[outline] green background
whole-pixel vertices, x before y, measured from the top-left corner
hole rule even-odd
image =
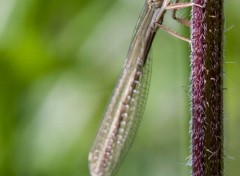
[[[94,139],[105,108],[119,74],[120,74],[138,16],[145,0],[103,0],[99,1],[87,0],[48,0],[0,0],[0,176],[89,176],[87,156]],[[160,30],[155,39],[152,51],[153,64],[151,85],[145,113],[136,139],[117,175],[140,176],[178,176],[189,175],[191,169],[187,165],[189,154],[189,122],[190,118],[189,101],[189,94],[190,48],[188,44],[167,34]],[[239,24],[240,18],[239,8],[240,0],[225,1],[225,27],[224,82],[226,89],[224,96],[225,132],[224,142],[225,150],[225,173],[229,176],[239,175],[240,171],[240,141],[239,137],[240,111],[240,69],[240,28]],[[188,30],[175,22],[167,15],[166,21],[168,25],[179,33],[189,37]],[[186,12],[179,16],[188,17]]]

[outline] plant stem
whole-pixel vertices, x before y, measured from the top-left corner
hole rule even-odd
[[[222,63],[223,59],[223,28],[224,24],[223,19],[223,0],[192,0],[193,3],[202,5],[204,8],[193,6],[192,10],[191,29],[192,27],[191,39],[192,43],[191,64],[191,101],[192,115],[191,124],[192,152],[191,160],[192,166],[192,176],[222,176],[224,164],[223,159],[223,78],[222,80],[223,67]]]

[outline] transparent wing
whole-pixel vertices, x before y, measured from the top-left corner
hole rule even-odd
[[[97,134],[97,136],[92,149],[89,154],[89,163],[90,171],[92,176],[112,176],[117,170],[121,162],[131,145],[135,136],[144,112],[150,78],[151,66],[151,60],[148,56],[148,54],[155,32],[149,27],[154,13],[154,9],[150,8],[146,3],[140,20],[137,24],[136,31],[132,40],[124,68],[114,92]]]
[[[117,142],[122,140],[120,139],[124,139],[124,141],[122,145],[116,145],[116,150],[119,151],[118,162],[117,160],[116,166],[113,166],[109,169],[111,170],[115,173],[118,169],[123,159],[126,155],[133,142],[135,137],[144,113],[145,108],[149,89],[151,74],[152,64],[152,60],[149,56],[148,58],[145,65],[143,69],[143,73],[142,77],[139,82],[139,83],[136,87],[135,92],[132,98],[132,100],[129,106],[129,118],[126,124],[122,121],[122,128],[125,128],[124,133],[118,136]]]
[[[90,170],[92,171],[92,175],[105,176],[109,176],[116,172],[122,160],[126,154],[130,147],[133,141],[135,136],[144,112],[150,81],[151,71],[151,59],[147,58],[145,65],[138,66],[138,69],[130,69],[127,71],[125,70],[128,80],[124,80],[124,76],[121,77],[113,97],[102,122],[100,127],[94,144],[89,156],[90,166]],[[121,89],[120,93],[117,92]]]

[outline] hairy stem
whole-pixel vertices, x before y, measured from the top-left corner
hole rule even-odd
[[[191,66],[191,99],[192,117],[191,121],[192,155],[191,159],[192,167],[192,176],[223,176],[223,94],[223,78],[222,80],[223,67],[222,63],[223,57],[223,28],[224,24],[223,19],[223,0],[192,0],[193,3],[202,5],[204,7],[193,6],[192,10],[191,29],[192,27],[191,39],[192,43]]]

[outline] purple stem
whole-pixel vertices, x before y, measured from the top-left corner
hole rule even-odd
[[[224,24],[223,19],[223,0],[192,0],[193,3],[202,5],[204,7],[193,6],[192,11],[191,27],[192,31],[191,36],[192,47],[191,60],[191,101],[192,115],[191,124],[192,152],[191,160],[192,166],[192,176],[223,176],[223,96],[223,81],[222,76],[223,68],[222,64],[223,56],[223,28]]]

